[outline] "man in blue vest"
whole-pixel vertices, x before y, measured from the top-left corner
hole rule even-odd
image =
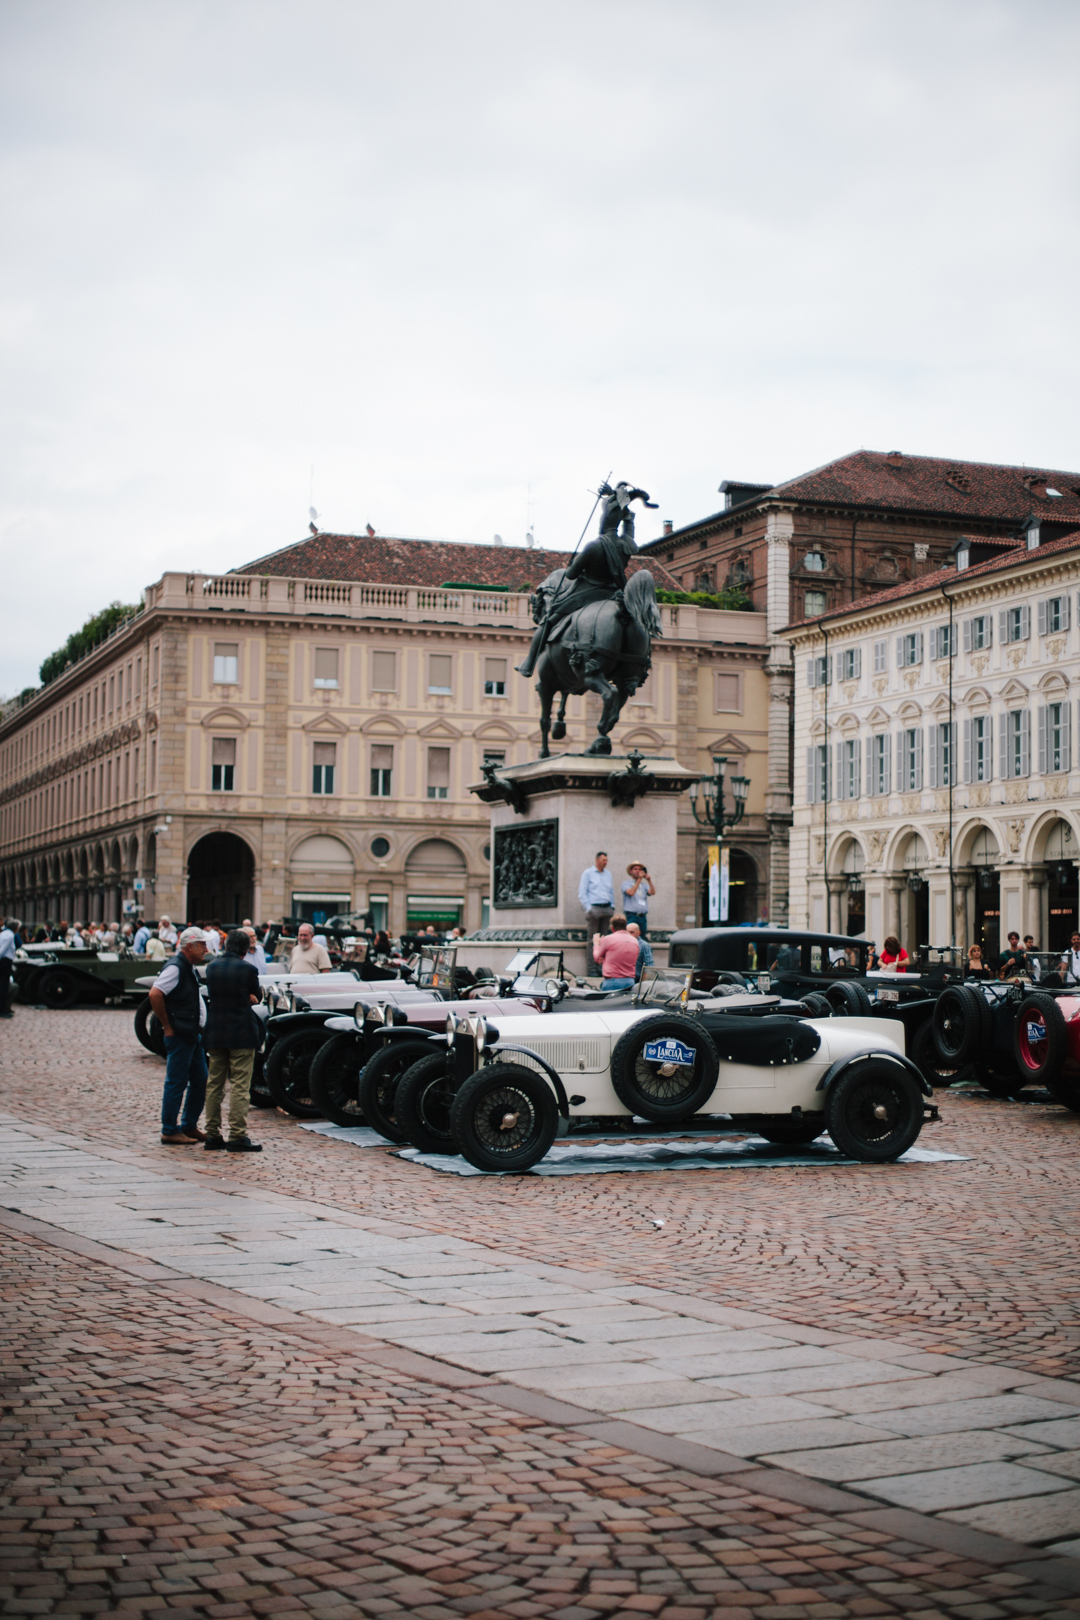
[[[197,1126],[205,1098],[207,1069],[200,1031],[206,1020],[206,1010],[195,969],[206,957],[206,936],[200,928],[188,928],[179,935],[176,954],[167,962],[148,995],[165,1037],[166,1069],[162,1108],[161,1143],[169,1146],[190,1145],[206,1138]]]
[[[208,1015],[203,1038],[209,1061],[209,1079],[206,1098],[206,1136],[203,1149],[236,1152],[257,1152],[263,1150],[247,1136],[246,1126],[255,1051],[261,1040],[261,1028],[250,1010],[260,999],[259,975],[256,967],[245,959],[252,944],[247,930],[234,927],[226,937],[224,953],[214,957],[207,966]],[[229,1136],[226,1142],[221,1135],[221,1115],[225,1083],[229,1085]]]

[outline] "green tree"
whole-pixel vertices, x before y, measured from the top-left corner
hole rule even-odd
[[[128,605],[115,601],[87,619],[81,628],[72,634],[61,648],[48,655],[40,666],[39,675],[42,684],[46,685],[63,673],[65,669],[106,639],[118,625],[142,611],[142,605]]]

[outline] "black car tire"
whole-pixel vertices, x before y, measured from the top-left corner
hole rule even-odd
[[[250,1091],[250,1102],[252,1106],[260,1108],[272,1108],[276,1105],[266,1082],[264,1053],[260,1050],[255,1050],[254,1057],[252,1079]]]
[[[323,1026],[317,1026],[293,1031],[276,1040],[267,1057],[264,1068],[266,1084],[275,1105],[297,1118],[316,1119],[322,1115],[310,1094],[310,1067],[315,1054],[329,1037]]]
[[[1054,1100],[1069,1110],[1075,1113],[1080,1113],[1080,1081],[1073,1079],[1064,1079],[1060,1075],[1047,1082],[1047,1088]]]
[[[58,1010],[72,1008],[79,1000],[79,983],[69,974],[59,970],[47,970],[42,976],[37,992],[37,998],[50,1008]]]
[[[39,1000],[39,989],[44,970],[40,968],[32,968],[30,971],[20,974],[15,982],[19,1001],[24,1004],[33,1004]]]
[[[533,1071],[511,1063],[493,1063],[476,1072],[459,1088],[451,1109],[451,1128],[456,1149],[474,1167],[487,1172],[528,1170],[546,1155],[554,1139],[558,1121],[557,1104],[549,1083]]]
[[[134,1018],[134,1027],[137,1038],[144,1048],[156,1056],[165,1057],[164,1037],[159,1020],[154,1012],[148,995],[137,1007]]]
[[[755,1124],[755,1133],[774,1145],[792,1147],[809,1145],[823,1135],[826,1128],[823,1118],[814,1123],[806,1121],[801,1122],[778,1120],[769,1120]]]
[[[823,993],[811,991],[804,994],[800,999],[806,1016],[817,1019],[831,1017],[834,1010],[832,1005]]]
[[[408,1142],[421,1152],[433,1154],[457,1154],[450,1126],[451,1111],[456,1089],[452,1076],[447,1074],[447,1052],[445,1048],[427,1054],[409,1067],[402,1076],[395,1094],[395,1120]]]
[[[976,1066],[970,1063],[959,1065],[952,1061],[942,1060],[938,1055],[934,1038],[932,1017],[927,1017],[911,1038],[909,1055],[928,1083],[933,1087],[942,1088],[979,1078]]]
[[[975,1066],[975,1077],[983,1088],[992,1097],[998,1100],[1010,1100],[1016,1097],[1028,1082],[1015,1068],[1009,1066],[1006,1059],[1005,1066],[992,1069],[986,1066]]]
[[[825,1113],[829,1134],[839,1151],[862,1162],[877,1163],[894,1160],[910,1148],[920,1133],[923,1119],[923,1094],[911,1074],[897,1063],[871,1057],[842,1073],[827,1092]],[[884,1117],[877,1117],[876,1109],[884,1109]]]
[[[1035,992],[1026,996],[1017,1010],[1013,1032],[1013,1052],[1022,1082],[1047,1085],[1062,1072],[1068,1055],[1068,1038],[1065,1018],[1056,1000],[1051,996]],[[1043,1030],[1042,1037],[1034,1041],[1030,1038],[1032,1029]]]
[[[872,1005],[868,993],[861,984],[850,981],[838,981],[828,986],[824,993],[826,999],[829,1003],[834,1016],[865,1017],[872,1016]]]
[[[981,991],[974,985],[945,986],[939,996],[932,1015],[935,1045],[938,1057],[943,1064],[958,1067],[977,1060],[989,1046],[992,1032],[990,1010]]]
[[[719,1070],[719,1059],[715,1044],[702,1022],[684,1015],[663,1013],[637,1022],[618,1039],[611,1054],[610,1070],[613,1087],[621,1102],[634,1114],[660,1124],[678,1121],[698,1113],[715,1091]],[[689,1065],[662,1064],[645,1059],[644,1050],[649,1043],[667,1038],[693,1048],[695,1060]]]
[[[362,1126],[365,1122],[359,1101],[359,1080],[362,1061],[362,1048],[356,1036],[345,1031],[333,1035],[323,1043],[312,1060],[309,1079],[312,1101],[326,1118],[343,1127]]]
[[[406,1137],[396,1122],[395,1101],[397,1087],[406,1070],[431,1050],[427,1041],[389,1041],[371,1057],[359,1076],[359,1101],[366,1123],[391,1143],[405,1143]]]

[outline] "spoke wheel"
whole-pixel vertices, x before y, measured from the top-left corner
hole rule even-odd
[[[973,985],[946,986],[938,997],[932,1017],[936,1052],[943,1066],[953,1065],[958,1067],[976,1060],[988,1048],[991,1032],[990,1010],[981,991]]]
[[[558,1116],[554,1094],[546,1080],[532,1071],[512,1064],[493,1063],[475,1073],[459,1088],[451,1109],[451,1126],[456,1146],[469,1163],[484,1171],[526,1171],[544,1157],[554,1139]]]
[[[327,1119],[344,1127],[357,1126],[365,1123],[359,1100],[359,1080],[362,1057],[362,1047],[358,1035],[342,1032],[334,1035],[322,1045],[313,1058],[310,1073],[310,1088],[313,1101]]]
[[[396,1118],[396,1093],[398,1085],[405,1072],[415,1063],[431,1051],[427,1041],[404,1040],[388,1042],[371,1057],[359,1076],[359,1105],[367,1124],[389,1141],[403,1144],[407,1139]]]
[[[1056,999],[1046,994],[1033,993],[1024,998],[1017,1010],[1014,1028],[1013,1051],[1022,1080],[1020,1084],[1035,1082],[1047,1085],[1058,1079],[1068,1058],[1068,1032],[1065,1017]]]
[[[900,1066],[881,1059],[872,1058],[843,1073],[829,1090],[826,1101],[826,1120],[833,1142],[840,1151],[864,1162],[884,1162],[896,1159],[914,1143],[922,1128],[923,1096],[911,1075]]]
[[[656,1123],[671,1123],[700,1112],[716,1088],[720,1061],[711,1037],[701,1021],[677,1014],[662,1014],[639,1021],[621,1036],[612,1051],[610,1069],[613,1086],[620,1100],[631,1112]]]
[[[413,1146],[425,1153],[455,1154],[457,1150],[452,1137],[450,1122],[452,1106],[456,1090],[453,1080],[447,1073],[447,1052],[446,1048],[427,1054],[404,1072],[398,1085],[395,1100],[396,1123]]]
[[[71,975],[63,971],[51,970],[43,975],[38,990],[38,997],[47,1007],[58,1010],[70,1008],[76,1004],[79,998],[79,984]]]
[[[320,1027],[304,1029],[285,1035],[275,1043],[267,1058],[264,1069],[267,1086],[275,1104],[295,1117],[307,1119],[321,1118],[321,1113],[310,1093],[310,1069],[313,1058],[327,1038],[326,1032]]]

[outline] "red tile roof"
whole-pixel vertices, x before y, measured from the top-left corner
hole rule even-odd
[[[857,617],[866,610],[890,602],[927,593],[940,593],[941,587],[950,584],[963,583],[988,574],[1022,566],[1025,561],[1035,564],[1048,556],[1080,548],[1080,528],[1072,533],[1046,543],[1029,552],[1023,547],[1011,545],[1004,554],[960,572],[953,566],[938,569],[917,579],[875,593],[835,612],[790,622],[786,629],[800,629],[812,624],[831,623],[848,617]]]
[[[452,582],[505,586],[511,590],[528,589],[569,562],[572,552],[454,542],[320,533],[234,570],[239,574],[436,587]],[[682,584],[651,556],[647,564],[660,588],[679,590]],[[630,572],[645,564],[631,562]]]
[[[745,504],[707,516],[649,544],[649,551],[669,545],[682,535],[735,516],[737,521],[760,505],[778,500],[801,505],[819,505],[873,511],[899,512],[957,519],[968,523],[1021,524],[1033,511],[1048,521],[1080,520],[1080,473],[1021,466],[978,463],[945,458],[860,450],[774,487]],[[1037,492],[1048,487],[1059,491],[1061,500]]]

